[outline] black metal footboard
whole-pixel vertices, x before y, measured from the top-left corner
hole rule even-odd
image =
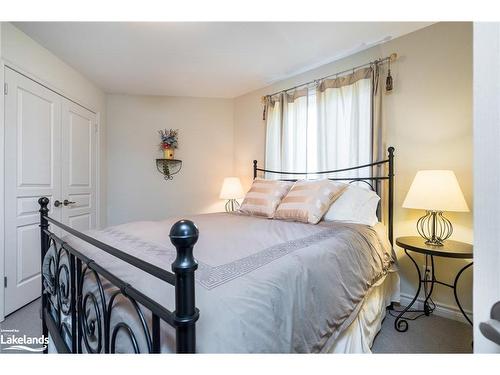
[[[58,353],[115,353],[118,335],[126,335],[134,352],[141,352],[135,331],[126,322],[120,321],[111,326],[111,316],[119,298],[128,302],[136,313],[147,348],[144,352],[161,353],[161,320],[174,327],[176,333],[176,353],[194,353],[196,348],[196,338],[195,325],[199,317],[199,311],[195,306],[195,280],[194,273],[198,266],[193,256],[193,248],[198,238],[198,229],[190,220],[181,220],[174,224],[170,231],[170,238],[177,251],[177,256],[172,265],[172,273],[108,245],[71,228],[49,217],[49,198],[43,197],[38,200],[40,207],[41,252],[42,270],[42,333],[46,338],[49,333]],[[170,311],[113,274],[54,234],[49,228],[51,224],[111,255],[175,287],[175,311]],[[84,285],[87,281],[87,275],[95,280],[95,291],[84,291]],[[101,277],[114,287],[105,295]],[[52,245],[54,251],[49,256],[44,268],[44,258]]]

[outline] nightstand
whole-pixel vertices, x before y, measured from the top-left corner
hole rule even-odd
[[[473,259],[473,245],[461,242],[449,240],[445,241],[443,246],[427,245],[422,237],[412,236],[408,237],[400,237],[396,239],[396,244],[402,248],[413,263],[417,271],[419,283],[416,294],[409,305],[399,313],[395,321],[395,329],[400,332],[404,332],[408,330],[408,322],[409,318],[405,318],[405,314],[409,312],[419,312],[427,316],[434,310],[429,303],[435,284],[439,284],[451,288],[453,291],[456,303],[458,307],[468,323],[472,325],[472,322],[463,309],[458,298],[457,289],[459,278],[466,269],[472,266],[472,261],[462,268],[457,274],[453,284],[449,284],[438,280],[435,277],[434,257],[438,257],[462,259]],[[426,255],[426,263],[429,256],[430,258],[430,264],[432,269],[430,280],[422,277],[419,266],[415,260],[410,254],[410,252],[419,253]],[[422,285],[424,286],[425,296],[423,310],[411,309],[418,297],[420,293]],[[411,318],[412,321],[417,318]]]

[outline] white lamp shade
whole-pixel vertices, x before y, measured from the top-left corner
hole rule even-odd
[[[469,210],[466,202],[454,172],[450,170],[422,170],[417,173],[411,185],[403,204],[403,208],[421,209],[439,211],[449,211],[468,212]]]
[[[244,192],[239,178],[235,177],[225,177],[220,194],[220,199],[239,199],[244,197]]]

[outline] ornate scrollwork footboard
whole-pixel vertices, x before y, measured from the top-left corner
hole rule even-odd
[[[115,353],[121,350],[137,353],[160,353],[162,332],[160,328],[162,320],[176,330],[176,352],[181,353],[194,353],[196,348],[195,325],[200,313],[195,306],[195,290],[194,273],[197,268],[197,263],[193,256],[193,248],[198,238],[198,229],[191,221],[181,220],[171,228],[170,238],[177,251],[177,257],[172,265],[172,272],[161,269],[73,229],[49,217],[48,198],[39,198],[40,212],[42,274],[42,323],[43,335],[49,335],[59,353]],[[49,225],[55,226],[111,255],[140,269],[175,287],[175,311],[172,312],[111,273],[73,247],[49,230]],[[136,319],[136,325],[121,320],[120,316],[115,311],[126,304]]]

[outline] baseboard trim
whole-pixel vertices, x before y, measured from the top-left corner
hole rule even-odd
[[[436,307],[433,313],[438,316],[458,321],[465,323],[468,323],[457,306],[453,306],[441,303],[435,302]],[[413,300],[413,296],[402,293],[400,295],[401,306],[406,306]],[[424,300],[423,298],[418,298],[414,305],[414,307],[418,309],[422,309]],[[471,311],[464,309],[467,314],[471,320],[473,320],[473,316]]]

